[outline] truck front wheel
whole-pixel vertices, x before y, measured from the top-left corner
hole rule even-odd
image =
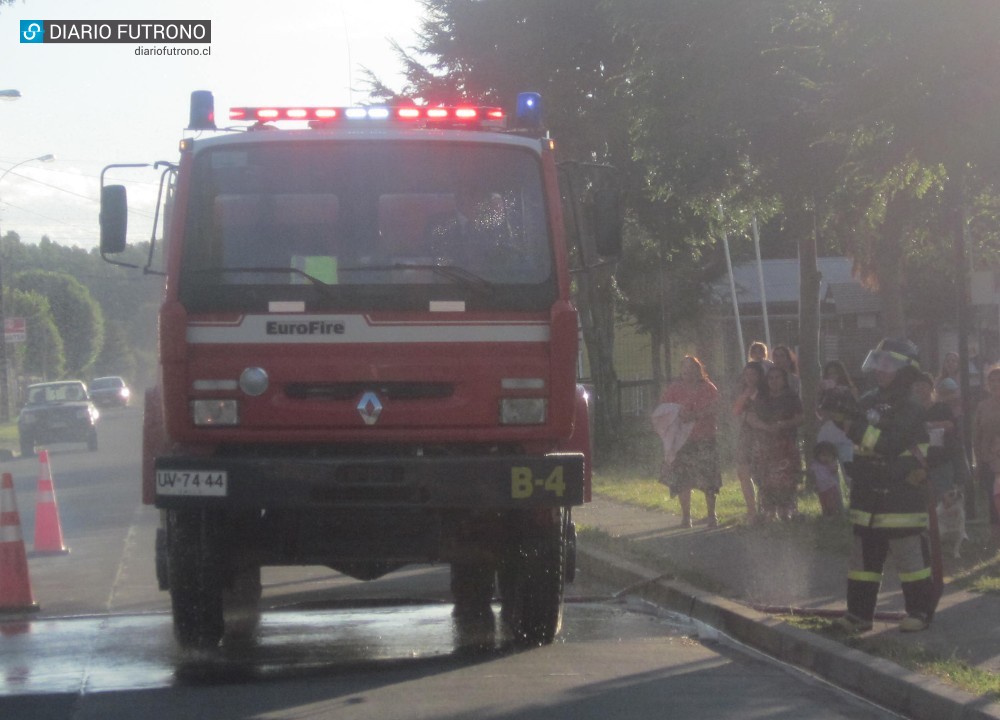
[[[549,527],[537,527],[525,522],[515,529],[516,539],[501,565],[498,574],[502,626],[506,635],[514,645],[523,647],[543,645],[552,643],[561,626],[565,573],[565,523],[561,511]]]
[[[259,564],[247,561],[247,562],[234,563],[230,582],[223,594],[224,618],[229,632],[248,636],[257,628],[260,618],[260,602],[262,595],[261,568]]]
[[[451,567],[451,588],[454,604],[453,614],[456,645],[460,650],[476,652],[487,651],[495,646],[496,623],[491,604],[494,592],[496,571],[493,563],[472,563],[452,562]]]
[[[167,545],[168,575],[175,636],[180,646],[186,649],[211,649],[217,646],[224,634],[223,603],[223,565],[221,548],[218,539],[220,518],[214,513],[196,510],[168,510],[167,515]]]
[[[450,585],[454,603],[454,616],[460,618],[479,618],[488,616],[492,617],[491,603],[493,598],[495,569],[487,564],[453,562],[451,568]]]

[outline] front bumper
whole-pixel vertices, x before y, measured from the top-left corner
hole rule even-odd
[[[30,439],[36,443],[77,442],[85,442],[95,433],[95,424],[88,421],[78,421],[70,424],[60,422],[54,426],[47,423],[37,423],[19,427],[19,436],[23,439]]]
[[[535,457],[515,455],[420,457],[312,457],[299,459],[284,457],[157,457],[155,462],[156,506],[162,508],[277,509],[367,508],[478,509],[500,510],[575,506],[584,504],[584,456],[579,453],[561,453]]]

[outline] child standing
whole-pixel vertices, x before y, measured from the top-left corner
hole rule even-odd
[[[810,465],[810,470],[820,502],[823,516],[835,516],[843,513],[844,507],[840,483],[840,466],[837,448],[833,443],[823,441],[816,444],[813,451],[813,459]]]

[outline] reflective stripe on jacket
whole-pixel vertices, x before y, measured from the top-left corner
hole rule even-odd
[[[855,459],[845,470],[851,478],[850,519],[853,525],[889,531],[895,534],[908,534],[926,529],[928,525],[927,478],[925,463],[927,437],[924,409],[905,394],[902,398],[892,398],[884,391],[875,391],[865,395],[860,402],[863,409],[878,408],[881,415],[877,426],[870,425],[857,435]]]

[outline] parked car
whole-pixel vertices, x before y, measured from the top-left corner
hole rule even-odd
[[[58,442],[85,442],[91,451],[97,451],[98,443],[96,427],[100,412],[90,399],[85,383],[77,380],[32,384],[27,389],[27,404],[21,409],[18,419],[20,448],[22,456],[33,456],[35,445]]]
[[[90,396],[95,405],[99,407],[127,407],[130,401],[131,391],[124,379],[118,376],[96,377],[89,385]]]

